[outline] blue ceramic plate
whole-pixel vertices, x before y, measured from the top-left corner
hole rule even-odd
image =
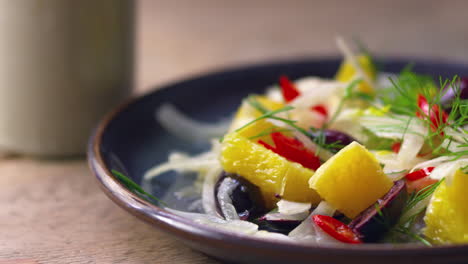
[[[170,85],[124,104],[112,112],[101,122],[90,140],[88,156],[90,166],[104,192],[115,202],[130,213],[159,229],[164,230],[194,248],[221,259],[239,262],[266,263],[381,263],[414,263],[415,258],[421,263],[468,263],[468,245],[426,248],[412,245],[399,245],[371,244],[350,248],[338,246],[306,246],[274,241],[267,242],[254,238],[220,231],[213,228],[200,225],[170,213],[153,204],[147,202],[128,190],[110,172],[112,168],[124,173],[136,182],[140,182],[145,171],[156,164],[166,161],[169,151],[178,150],[193,153],[201,152],[206,146],[193,145],[169,134],[155,120],[154,111],[162,103],[169,102],[191,117],[202,121],[215,122],[232,114],[246,95],[253,93],[261,93],[269,85],[274,84],[282,73],[294,79],[306,76],[332,77],[337,70],[340,60],[336,58],[322,58],[251,66],[209,74]],[[468,65],[409,59],[381,59],[385,72],[397,72],[410,62],[415,63],[414,71],[437,76],[450,77],[455,74],[468,75]],[[190,183],[190,179],[179,177],[174,173],[169,173],[152,182],[152,191],[155,196],[162,197],[170,207],[181,210],[186,209],[191,200],[179,200],[174,197],[173,191]]]

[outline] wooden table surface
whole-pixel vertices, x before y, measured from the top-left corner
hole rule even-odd
[[[228,1],[204,0],[167,1],[139,0],[137,9],[138,21],[136,94],[148,91],[156,85],[223,67],[275,59],[336,53],[334,38],[338,33],[347,36],[359,35],[377,55],[407,55],[457,60],[468,62],[468,28],[466,18],[468,1],[328,1],[320,3],[316,1]],[[99,190],[93,177],[88,169],[84,159],[60,161],[39,160],[26,157],[0,159],[0,263],[217,263],[208,257],[191,250],[169,236],[146,225],[117,207]]]

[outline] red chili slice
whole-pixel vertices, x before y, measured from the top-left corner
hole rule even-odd
[[[284,135],[279,132],[275,132],[271,134],[271,136],[275,146],[272,146],[265,142],[261,140],[258,141],[258,143],[264,146],[268,149],[287,159],[291,161],[296,162],[307,168],[314,170],[318,169],[320,165],[320,161],[313,151],[307,149],[298,139],[288,137]]]
[[[426,177],[431,174],[431,173],[434,169],[434,167],[427,167],[410,173],[405,176],[408,181],[415,181],[420,179]]]
[[[418,192],[428,186],[438,182],[439,181],[428,177],[425,177],[418,180],[412,181],[407,180],[406,183],[407,192],[409,193]]]
[[[288,77],[283,75],[284,76],[280,76],[279,82],[281,89],[283,97],[286,103],[288,103],[292,101],[301,94],[294,84]],[[311,107],[310,110],[318,112],[326,118],[328,117],[328,112],[325,106],[320,104]]]
[[[315,111],[319,113],[325,117],[325,118],[328,117],[328,112],[325,106],[321,104],[313,106],[311,108],[312,111]]]
[[[283,75],[284,76],[280,76],[279,83],[281,88],[282,94],[286,102],[290,102],[300,95],[300,93],[293,83],[290,81],[288,77]]]
[[[392,144],[392,148],[391,146],[393,152],[398,154],[401,148],[401,144],[403,143],[400,142],[396,142]],[[419,157],[423,157],[432,153],[432,151],[429,151],[425,153],[421,153],[417,155]]]
[[[362,242],[357,234],[353,232],[353,230],[343,223],[336,219],[332,217],[323,215],[314,215],[313,218],[314,223],[319,227],[325,232],[337,240],[345,243],[356,244],[360,244]]]
[[[392,149],[394,153],[399,153],[401,146],[401,142],[396,142],[392,144]]]
[[[430,107],[426,97],[420,94],[418,96],[418,106],[420,111],[416,111],[416,116],[421,119],[429,119],[431,123],[431,127],[434,131],[437,130],[440,125],[444,123],[447,123],[448,115],[444,110],[440,109],[438,105],[435,104]]]
[[[270,145],[262,140],[258,140],[258,143],[262,145],[266,148],[274,152],[276,152],[274,147]]]

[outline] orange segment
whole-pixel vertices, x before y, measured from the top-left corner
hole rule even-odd
[[[239,135],[248,138],[254,137],[259,135],[263,132],[267,132],[269,131],[273,132],[274,130],[278,130],[279,128],[274,125],[266,119],[262,119],[257,121],[246,127],[245,127],[238,131]],[[272,142],[270,138],[270,134],[267,134],[267,135],[256,138],[256,140],[262,140],[269,143],[273,143]]]
[[[466,194],[466,189],[468,185],[468,174],[463,173],[460,169],[453,176],[453,180],[449,186],[444,180],[435,191],[426,212],[425,219],[426,226],[424,233],[430,240],[432,242],[436,244],[459,243],[468,243],[468,197]]]
[[[357,71],[353,65],[349,62],[345,60],[342,63],[336,75],[336,80],[343,82],[350,82],[356,78]],[[357,60],[364,72],[371,80],[375,80],[377,71],[375,66],[374,66],[370,57],[365,55],[357,55]],[[372,94],[374,91],[373,87],[370,84],[363,81],[358,86],[359,91],[370,94]]]
[[[233,131],[241,127],[247,123],[262,115],[262,113],[253,107],[245,99],[237,111],[233,120],[230,127],[229,131]],[[264,96],[253,96],[255,100],[256,100],[264,107],[268,110],[271,111],[277,110],[285,106],[283,103],[271,100]]]
[[[231,132],[237,129],[242,127],[246,124],[262,115],[262,113],[253,107],[245,100],[239,108],[231,124],[229,131]],[[248,126],[243,128],[238,132],[242,136],[248,138],[256,136],[265,131],[272,130],[276,128],[272,123],[265,119],[262,119]],[[256,100],[265,108],[270,111],[277,110],[284,107],[283,103],[271,100],[264,96],[254,96],[255,100]],[[269,143],[272,142],[269,135],[261,137],[257,138]]]
[[[387,193],[394,184],[384,173],[379,163],[374,156],[364,147],[356,142],[353,142],[341,150],[319,168],[309,182],[311,188],[315,189],[321,197],[329,203],[333,207],[342,212],[349,218],[353,218],[370,206]]]
[[[287,200],[299,202],[311,202],[317,205],[321,200],[315,191],[309,188],[308,181],[314,173],[312,170],[305,168],[298,163],[292,162],[256,143],[251,141],[237,133],[230,133],[224,139],[222,144],[221,159],[222,166],[225,171],[231,173],[235,173],[244,177],[251,182],[259,187],[266,202],[269,208],[273,208],[278,199],[277,195]]]

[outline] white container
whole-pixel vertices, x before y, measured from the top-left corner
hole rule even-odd
[[[103,114],[129,94],[132,83],[133,53],[133,15],[134,5],[132,0],[0,0],[0,150],[45,156],[66,156],[84,153],[87,140],[92,129]]]

